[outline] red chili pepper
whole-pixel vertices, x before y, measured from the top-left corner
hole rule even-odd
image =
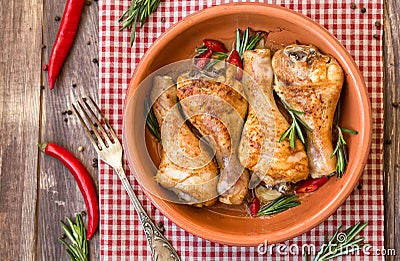
[[[260,208],[260,202],[258,198],[256,197],[254,198],[253,198],[249,207],[251,216],[255,217],[256,215],[257,217],[257,214]]]
[[[99,220],[99,209],[97,195],[94,183],[90,175],[82,163],[70,152],[64,148],[56,144],[52,143],[45,142],[38,144],[41,151],[60,160],[69,170],[74,177],[81,192],[83,196],[87,210],[88,214],[88,227],[87,238],[88,240],[92,237],[96,230],[98,226]]]
[[[208,64],[212,56],[212,50],[208,50],[210,49],[207,50],[195,58],[196,64],[195,64],[197,68],[202,69]]]
[[[216,40],[206,39],[203,40],[204,47],[205,45],[208,49],[213,51],[214,52],[228,52],[228,50],[223,43],[220,42]]]
[[[67,0],[62,19],[58,32],[55,43],[52,50],[49,61],[48,68],[48,80],[50,89],[53,89],[58,75],[60,71],[64,61],[67,56],[70,49],[74,40],[78,27],[82,10],[85,2],[84,0]]]
[[[316,179],[311,178],[304,181],[300,183],[300,186],[296,189],[296,193],[307,193],[312,192],[316,190],[321,186],[326,183],[329,179],[327,176],[323,176],[325,177],[315,178]]]
[[[235,77],[237,80],[241,80],[243,75],[243,63],[241,58],[239,54],[236,50],[233,50],[227,59],[227,62],[237,67],[237,71]]]

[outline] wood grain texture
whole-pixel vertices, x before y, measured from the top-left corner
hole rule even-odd
[[[0,169],[0,260],[33,260],[36,252],[36,220],[37,188],[37,161],[38,149],[36,145],[38,137],[39,108],[40,86],[42,6],[41,1],[33,0],[20,1],[14,0],[0,1],[0,41],[1,45],[0,52],[0,126],[1,134]]]
[[[384,43],[384,72],[385,90],[384,94],[385,128],[384,164],[385,208],[385,249],[395,249],[399,257],[400,253],[400,86],[400,44],[399,40],[400,32],[399,26],[400,22],[400,3],[396,1],[385,0],[384,27],[385,32]],[[394,257],[387,257],[387,260],[399,260]]]
[[[97,156],[75,114],[63,114],[63,112],[73,109],[71,105],[78,97],[90,95],[97,101],[98,95],[98,64],[92,61],[98,58],[98,9],[97,2],[90,1],[90,5],[86,4],[83,10],[79,27],[73,46],[64,64],[54,89],[50,91],[47,82],[47,73],[43,73],[43,83],[46,87],[43,91],[42,110],[41,141],[52,141],[70,150],[76,157],[82,161],[98,185],[98,179],[97,168],[92,167],[92,160]],[[64,247],[57,241],[62,232],[59,220],[65,220],[66,216],[74,217],[76,213],[85,210],[84,201],[73,177],[61,163],[54,159],[42,154],[40,158],[40,169],[38,221],[38,260],[68,260]],[[56,0],[44,2],[44,29],[43,44],[47,46],[44,53],[44,63],[47,63],[60,23],[55,17],[62,17],[66,0]],[[90,254],[91,260],[99,260],[99,235],[98,231],[90,241]],[[78,151],[79,146],[85,147],[83,152]]]

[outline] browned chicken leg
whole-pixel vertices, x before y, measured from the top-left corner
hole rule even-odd
[[[218,175],[219,171],[216,163],[212,158],[205,150],[201,148],[199,140],[184,122],[177,106],[176,86],[171,77],[167,76],[158,76],[154,78],[153,87],[151,94],[151,100],[155,100],[153,107],[156,118],[161,128],[161,133],[163,149],[161,157],[161,162],[157,173],[155,179],[160,185],[172,191],[183,201],[187,203],[198,207],[213,205],[217,200],[218,196],[216,187],[218,180]],[[167,148],[177,148],[172,150]],[[198,167],[192,167],[198,165]]]
[[[312,132],[307,132],[308,139],[307,146],[307,151],[309,159],[310,173],[313,178],[328,175],[336,171],[336,157],[330,157],[333,151],[332,142],[332,124],[336,107],[340,94],[344,79],[344,74],[342,69],[338,62],[331,56],[322,54],[318,51],[316,47],[308,45],[291,45],[275,53],[272,62],[275,75],[275,81],[274,88],[280,98],[290,107],[296,110],[304,112],[300,117],[312,130]]]
[[[253,175],[256,175],[268,185],[273,185],[284,182],[297,182],[307,178],[309,173],[307,156],[305,152],[304,147],[298,139],[293,150],[286,139],[279,143],[279,138],[289,126],[289,124],[280,112],[274,100],[272,84],[273,78],[270,50],[266,49],[257,49],[252,51],[246,51],[244,54],[244,67],[243,86],[247,97],[250,104],[248,116],[243,130],[239,148],[239,158],[241,163],[247,168],[253,171]]]
[[[211,79],[206,79],[197,77],[191,77],[190,73],[179,76],[177,82],[178,89],[177,93],[181,103],[183,111],[189,119],[193,126],[197,128],[203,137],[207,137],[215,147],[215,157],[220,168],[220,174],[217,189],[220,195],[219,200],[224,203],[229,204],[241,204],[248,190],[249,175],[247,170],[241,165],[237,157],[237,150],[244,119],[247,111],[247,102],[241,94],[241,83],[235,80],[233,72],[235,69],[230,66],[227,70],[225,81],[224,83]]]

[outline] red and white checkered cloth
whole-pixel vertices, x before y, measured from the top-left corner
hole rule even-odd
[[[363,73],[372,104],[373,126],[372,147],[364,173],[360,181],[362,189],[355,189],[348,199],[330,218],[314,229],[282,244],[288,246],[295,244],[300,247],[304,244],[314,244],[318,247],[323,244],[325,234],[332,235],[338,226],[342,224],[346,227],[354,224],[358,221],[370,223],[362,234],[375,249],[383,249],[384,240],[383,167],[383,87],[382,48],[383,28],[374,26],[376,21],[383,22],[383,0],[366,1],[352,1],[358,8],[352,9],[349,1],[340,0],[311,1],[281,0],[267,2],[284,6],[308,16],[322,25],[335,35],[350,52]],[[122,130],[123,108],[126,90],[135,67],[145,52],[161,33],[186,16],[202,9],[231,1],[215,1],[164,0],[137,35],[133,49],[129,45],[130,31],[119,31],[118,17],[130,6],[131,0],[122,0],[114,1],[100,0],[99,32],[100,68],[100,105],[121,138]],[[100,167],[100,192],[101,214],[100,239],[102,260],[151,260],[151,256],[144,233],[134,209],[118,178],[111,168],[101,162]],[[301,260],[301,256],[293,256],[275,251],[270,255],[260,255],[255,247],[231,247],[210,242],[192,235],[179,228],[161,214],[144,195],[128,169],[127,174],[140,200],[153,220],[163,223],[166,229],[166,235],[184,260]],[[378,260],[382,257],[364,255],[360,257],[351,256],[351,259]],[[361,12],[362,7],[366,7],[366,13]],[[375,33],[378,37],[374,38]]]

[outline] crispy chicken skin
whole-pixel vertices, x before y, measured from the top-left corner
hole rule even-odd
[[[294,150],[291,148],[288,139],[278,142],[281,136],[289,126],[289,124],[280,112],[274,100],[272,86],[273,76],[270,49],[257,49],[252,51],[246,51],[244,54],[244,66],[243,87],[250,104],[248,116],[243,130],[239,148],[239,158],[241,163],[248,168],[263,181],[268,185],[274,185],[283,182],[296,182],[306,179],[309,173],[307,156],[301,142],[297,139]]]
[[[161,161],[155,179],[159,184],[175,193],[180,199],[189,204],[199,207],[213,205],[217,200],[218,196],[216,187],[218,180],[218,175],[219,171],[216,163],[213,159],[203,166],[196,168],[190,168],[186,167],[193,160],[202,155],[202,150],[200,146],[200,141],[184,122],[177,133],[175,143],[179,146],[179,150],[186,158],[187,163],[184,160],[178,164],[171,159],[177,155],[167,155],[166,150],[166,146],[171,146],[168,140],[163,140],[163,149],[161,157]],[[175,119],[179,119],[183,122],[182,117],[179,113],[179,110],[174,110],[178,101],[176,94],[176,86],[171,77],[167,76],[155,76],[153,83],[153,88],[150,95],[152,100],[155,100],[153,107],[154,112],[160,127],[164,124],[167,126],[176,127],[176,125],[164,123],[165,120]],[[172,133],[176,133],[176,129],[170,129],[166,128],[160,128],[162,132],[167,131]],[[175,113],[174,118],[168,118],[168,113]],[[165,137],[164,132],[160,136]]]
[[[321,54],[316,47],[309,45],[290,45],[274,54],[272,61],[275,77],[274,88],[279,97],[290,107],[296,110],[304,112],[300,117],[313,131],[307,133],[308,138],[307,147],[307,151],[309,159],[310,173],[313,178],[324,176],[328,175],[336,171],[336,157],[330,157],[333,151],[332,142],[332,124],[336,107],[340,94],[344,80],[344,74],[342,69],[338,62],[332,57],[328,55]]]
[[[179,76],[177,82],[178,89],[177,94],[181,102],[183,112],[187,115],[192,125],[200,132],[203,137],[208,137],[208,139],[215,150],[215,157],[220,168],[219,180],[217,190],[220,195],[219,200],[224,203],[229,204],[241,204],[248,190],[249,173],[240,163],[237,157],[237,150],[244,119],[247,112],[247,101],[242,95],[241,85],[239,81],[234,80],[233,68],[228,67],[224,83],[213,80],[196,77],[191,77],[189,73]]]

